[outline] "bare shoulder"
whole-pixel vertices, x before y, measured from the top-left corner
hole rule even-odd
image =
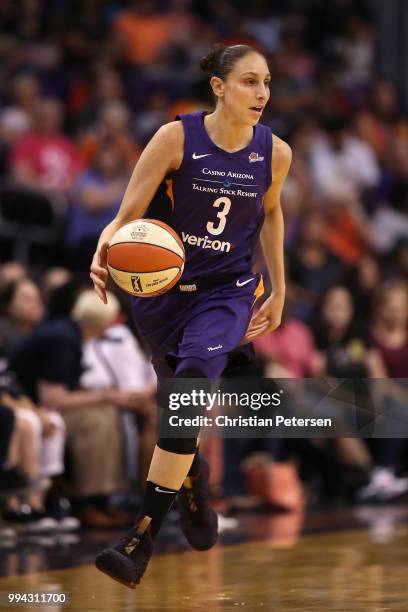
[[[264,199],[266,211],[273,211],[276,207],[280,205],[280,195],[290,167],[292,158],[292,152],[290,146],[285,141],[274,135],[273,136],[272,165],[272,181],[266,194]]]
[[[184,129],[181,121],[172,121],[160,127],[156,133],[155,138],[166,151],[171,152],[172,156],[172,163],[171,165],[173,169],[177,169],[182,162],[184,150]]]
[[[179,143],[184,144],[184,130],[181,121],[172,121],[160,127],[156,135],[158,135],[169,143],[175,144]]]
[[[292,150],[288,143],[277,136],[273,134],[273,144],[272,165],[273,175],[279,174],[283,172],[287,173],[291,163],[292,157]]]

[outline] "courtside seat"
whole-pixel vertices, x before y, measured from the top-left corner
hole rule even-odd
[[[10,183],[2,183],[0,187],[0,240],[4,248],[6,242],[9,246],[9,258],[20,262],[26,265],[38,263],[39,256],[49,262],[61,246],[64,228],[66,209],[66,204],[63,199],[51,196],[36,190],[23,187]]]

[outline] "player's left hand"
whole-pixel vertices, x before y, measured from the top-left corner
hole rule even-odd
[[[263,336],[275,330],[280,325],[284,303],[284,294],[278,293],[272,293],[262,305],[258,312],[253,315],[249,324],[245,337],[246,341],[250,342],[258,336]]]

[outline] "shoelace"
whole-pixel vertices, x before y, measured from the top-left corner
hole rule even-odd
[[[185,491],[190,511],[195,512],[198,510],[198,506],[201,502],[205,502],[207,498],[207,494],[206,487],[198,485],[198,479],[200,475],[195,476],[197,477],[187,477],[183,483],[183,487]]]
[[[131,555],[131,554],[139,543],[141,538],[141,536],[140,535],[136,535],[129,540],[126,546],[124,546],[124,551],[125,551],[127,555]]]
[[[194,492],[191,490],[187,490],[187,500],[189,508],[191,512],[196,512],[198,508],[196,503],[195,501]]]
[[[139,523],[139,524],[119,540],[119,546],[123,547],[124,550],[127,555],[131,555],[132,553],[140,542],[142,537],[146,533],[151,521],[151,517],[145,516]]]

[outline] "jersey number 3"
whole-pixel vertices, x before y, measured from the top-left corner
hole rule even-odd
[[[211,221],[207,222],[206,228],[208,232],[213,235],[220,235],[223,231],[225,227],[227,219],[226,218],[230,210],[231,204],[231,200],[227,197],[220,197],[214,201],[213,206],[214,207],[218,208],[222,207],[216,215],[219,220],[217,224]]]

